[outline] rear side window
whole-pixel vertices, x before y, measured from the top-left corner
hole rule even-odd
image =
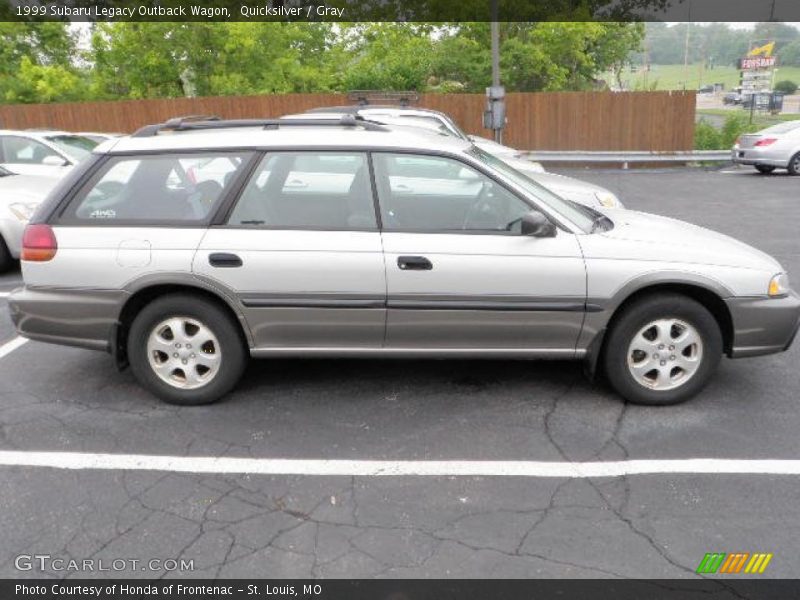
[[[125,225],[170,223],[203,223],[210,218],[239,170],[249,157],[250,153],[216,153],[212,154],[179,154],[115,157],[109,160],[83,187],[72,201],[60,221],[75,224],[116,224]]]
[[[377,229],[376,217],[366,155],[362,153],[312,152],[281,152],[267,154],[250,179],[229,219],[228,224],[240,227],[333,229],[347,230],[358,229]]]

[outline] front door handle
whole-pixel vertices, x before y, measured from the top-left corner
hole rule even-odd
[[[211,266],[221,268],[237,268],[243,265],[242,259],[238,255],[230,253],[213,253],[209,255],[208,261]]]
[[[402,270],[432,270],[433,266],[430,260],[422,256],[399,256],[397,260],[398,267]]]

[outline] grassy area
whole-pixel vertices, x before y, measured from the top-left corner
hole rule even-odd
[[[718,83],[724,83],[726,91],[740,84],[740,71],[732,66],[718,66],[713,69],[702,69],[700,64],[691,65],[686,69],[681,65],[651,65],[651,70],[647,72],[640,71],[636,73],[632,73],[628,70],[623,73],[622,80],[632,90],[648,90],[697,89],[703,85]],[[800,83],[800,67],[779,67],[775,77],[775,81],[790,80]],[[610,82],[614,81],[613,76],[609,73],[603,77]]]

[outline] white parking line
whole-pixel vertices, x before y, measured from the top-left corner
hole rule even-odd
[[[5,298],[9,296],[10,294],[10,292],[4,292],[0,291],[0,298]]]
[[[465,476],[551,478],[599,478],[654,474],[732,474],[755,475],[800,475],[800,460],[766,460],[710,459],[706,458],[663,460],[635,460],[612,462],[467,461],[398,461],[230,458],[226,457],[186,457],[143,455],[53,452],[0,451],[0,466],[90,470],[137,470],[188,473],[374,477],[397,476]]]
[[[0,346],[0,360],[29,341],[27,338],[20,337],[18,336]]]

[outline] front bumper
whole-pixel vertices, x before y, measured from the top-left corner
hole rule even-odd
[[[121,291],[38,288],[23,287],[15,289],[9,296],[8,302],[12,320],[20,335],[33,340],[70,346],[109,351],[111,350],[111,338],[127,294]]]
[[[793,291],[785,298],[730,298],[726,300],[733,322],[733,343],[731,351],[731,358],[757,356],[781,352],[789,348],[797,334],[800,323],[800,296]]]

